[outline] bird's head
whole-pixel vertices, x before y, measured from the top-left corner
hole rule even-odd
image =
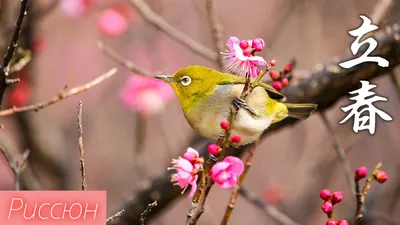
[[[188,110],[195,106],[198,102],[203,100],[213,94],[215,89],[216,85],[222,81],[226,80],[226,75],[219,72],[210,68],[194,65],[192,66],[188,66],[182,69],[181,69],[171,76],[167,75],[162,75],[156,76],[156,78],[167,82],[172,86],[179,99],[184,110]]]

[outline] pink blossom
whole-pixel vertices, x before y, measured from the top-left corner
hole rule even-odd
[[[174,95],[172,88],[166,83],[160,80],[148,77],[133,75],[128,79],[126,84],[120,95],[122,103],[127,107],[144,115],[150,115],[158,113],[162,111],[167,103]]]
[[[200,170],[202,168],[204,161],[203,157],[199,157],[199,155],[198,151],[190,147],[189,147],[185,153],[183,158],[191,162],[195,169]]]
[[[87,14],[93,1],[94,0],[61,0],[60,5],[61,9],[68,15],[75,18],[79,18]]]
[[[128,21],[126,17],[121,13],[119,11],[112,8],[108,8],[101,11],[98,18],[97,23],[99,30],[106,35],[114,37],[119,36],[126,32],[128,28]]]
[[[191,162],[183,158],[178,158],[180,159],[172,159],[173,167],[167,169],[175,169],[176,173],[171,176],[171,180],[172,182],[176,182],[177,185],[183,189],[182,193],[185,191],[189,184],[191,185],[191,190],[188,197],[189,198],[193,197],[197,187],[197,183],[196,183],[198,178],[197,171],[194,167]]]
[[[252,41],[248,41],[248,46],[246,49],[242,49],[241,46],[246,46],[243,41],[240,46],[241,41],[236,37],[230,37],[227,42],[228,49],[230,50],[226,53],[222,53],[226,59],[227,57],[229,61],[226,67],[232,72],[236,73],[240,76],[245,76],[247,73],[253,78],[257,77],[260,71],[257,66],[262,65],[266,65],[267,63],[262,57],[258,56],[254,56],[252,53],[254,49],[252,47]]]
[[[216,163],[211,169],[211,174],[212,178],[220,187],[225,188],[233,188],[235,185],[238,177],[242,174],[244,169],[244,165],[242,161],[238,158],[233,156],[227,156],[223,161],[219,162]]]

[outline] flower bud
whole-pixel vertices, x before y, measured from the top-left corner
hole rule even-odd
[[[339,220],[337,223],[337,225],[349,225],[349,223],[345,220]]]
[[[275,81],[279,79],[279,73],[276,71],[272,70],[269,72],[270,74],[271,79]]]
[[[327,201],[326,201],[322,204],[321,208],[324,213],[331,213],[333,210],[333,206],[331,202]]]
[[[326,189],[324,189],[320,191],[320,198],[326,201],[330,199],[331,198],[331,194],[330,190]]]
[[[232,135],[231,140],[232,143],[239,143],[241,140],[241,136],[239,135]]]
[[[253,51],[253,49],[251,48],[247,48],[243,50],[243,55],[249,57],[252,55]]]
[[[249,46],[249,44],[247,40],[241,40],[239,44],[240,48],[243,49],[243,50],[248,48]]]
[[[337,192],[334,192],[331,196],[331,200],[333,204],[336,204],[342,201],[343,199],[343,195],[341,191]]]
[[[375,179],[380,183],[384,183],[388,178],[387,173],[385,171],[382,170],[378,171],[375,175]]]
[[[283,86],[281,82],[277,81],[275,81],[272,86],[272,87],[278,91],[282,90]]]
[[[283,87],[284,87],[288,86],[289,82],[288,78],[284,77],[281,81]]]
[[[208,153],[214,155],[218,155],[220,151],[220,147],[218,145],[214,144],[210,144],[208,147]]]
[[[356,169],[355,174],[355,180],[358,181],[366,177],[368,172],[367,173],[367,168],[365,166],[361,166],[363,167],[358,167],[360,168]]]
[[[269,63],[271,67],[274,67],[276,64],[276,60],[271,60]]]
[[[262,51],[265,46],[265,44],[264,40],[260,38],[257,38],[253,40],[252,43],[252,49],[253,47],[255,51]]]
[[[326,221],[326,225],[337,225],[337,222],[333,219],[329,219]]]
[[[224,121],[221,121],[220,125],[222,129],[226,130],[229,129],[229,122],[226,120],[222,120]]]
[[[291,64],[287,64],[284,68],[284,73],[286,74],[292,72],[292,65]]]

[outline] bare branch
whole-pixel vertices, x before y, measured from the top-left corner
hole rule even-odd
[[[119,55],[119,54],[110,48],[106,46],[100,41],[98,41],[97,44],[98,48],[108,56],[119,64],[125,67],[131,71],[138,74],[146,76],[153,76],[156,75],[152,73],[139,67],[132,62]]]
[[[379,24],[383,23],[383,22],[388,15],[388,13],[392,7],[393,5],[393,0],[378,0],[378,2],[375,6],[371,15],[371,19],[375,24]]]
[[[200,55],[210,60],[216,61],[218,59],[218,55],[215,52],[199,43],[191,37],[180,31],[175,28],[170,24],[163,18],[152,10],[146,2],[142,0],[129,0],[134,7],[138,9],[144,19],[151,24],[164,32],[173,39],[182,44],[195,53]]]
[[[145,225],[145,221],[146,217],[151,211],[153,208],[157,206],[157,201],[152,202],[154,203],[148,204],[148,206],[147,207],[141,215],[140,219],[141,225]]]
[[[84,159],[83,137],[82,115],[82,111],[83,111],[82,107],[83,107],[82,101],[80,101],[77,108],[78,108],[78,143],[80,155],[80,164],[82,188],[83,192],[87,190],[87,185],[85,168]]]
[[[3,110],[0,111],[0,116],[6,116],[11,115],[17,113],[31,111],[37,111],[44,108],[59,102],[74,95],[76,95],[88,90],[89,89],[99,84],[115,74],[117,70],[118,69],[114,68],[109,71],[105,73],[93,80],[81,86],[79,86],[66,90],[61,91],[58,95],[52,98],[51,100],[31,105],[20,107],[15,107]]]
[[[123,210],[120,211],[113,215],[108,218],[107,217],[106,223],[108,223],[112,221],[116,218],[122,216],[125,211]]]
[[[211,29],[211,31],[214,41],[216,51],[217,55],[224,51],[224,43],[222,39],[223,32],[223,28],[218,19],[214,0],[206,0],[206,5],[208,16],[209,25]],[[223,59],[222,57],[217,57],[217,61],[220,71],[224,70],[224,66]]]
[[[22,154],[18,160],[14,161],[11,158],[4,149],[0,148],[0,152],[3,154],[7,161],[14,175],[14,182],[15,190],[21,190],[20,180],[21,172],[26,161],[31,151],[27,150]]]

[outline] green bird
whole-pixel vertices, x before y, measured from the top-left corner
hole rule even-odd
[[[262,82],[243,100],[239,98],[246,82],[246,78],[217,71],[213,69],[197,65],[193,65],[181,69],[171,76],[163,75],[155,76],[160,79],[169,83],[172,87],[179,99],[185,118],[193,129],[201,136],[210,140],[215,141],[224,134],[224,130],[220,126],[221,121],[228,119],[232,105],[235,104],[239,109],[232,125],[231,132],[232,135],[240,135],[241,139],[239,143],[233,145],[238,146],[249,144],[257,140],[260,136],[271,124],[276,123],[288,117],[300,119],[306,119],[317,108],[316,104],[309,103],[303,104],[294,104],[280,102],[285,97],[272,87]]]

